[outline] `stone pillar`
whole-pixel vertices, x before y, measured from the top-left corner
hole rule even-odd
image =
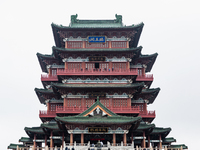
[[[45,148],[47,145],[47,135],[45,135]]]
[[[125,147],[127,144],[126,133],[124,133],[123,138],[123,142]]]
[[[53,148],[54,147],[53,138],[53,131],[51,131],[50,144],[50,148]]]
[[[116,135],[117,134],[113,133],[113,146],[116,146]]]
[[[36,134],[34,134],[34,138],[33,147],[34,150],[37,146],[36,139]]]
[[[73,133],[70,133],[70,145],[73,145]]]
[[[84,133],[81,133],[81,144],[83,147],[84,143]]]
[[[146,148],[145,133],[145,131],[143,131],[143,136],[142,147],[145,148]]]

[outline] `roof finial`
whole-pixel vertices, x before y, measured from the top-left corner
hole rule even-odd
[[[115,14],[117,24],[118,23],[122,23],[122,15],[119,15]]]
[[[99,101],[99,96],[97,96],[97,101]]]
[[[78,15],[77,14],[75,15],[71,15],[71,24],[75,23],[76,21],[77,23],[77,19]]]

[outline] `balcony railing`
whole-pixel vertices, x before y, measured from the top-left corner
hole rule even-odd
[[[147,112],[143,111],[140,111],[139,116],[141,116],[143,118],[155,118],[155,111],[145,111]]]
[[[138,114],[143,118],[155,118],[155,111],[140,111],[139,106],[135,106],[133,107],[106,107],[110,110],[115,113],[120,114]],[[40,117],[55,117],[57,113],[58,114],[77,114],[81,113],[87,109],[89,108],[85,107],[70,107],[56,106],[56,110],[54,111],[40,111],[39,114]]]
[[[143,75],[138,75],[136,79],[136,81],[153,81],[153,74],[147,74]]]
[[[105,74],[106,75],[113,74],[118,75],[116,74],[125,75],[136,75],[138,74],[138,70],[136,68],[132,68],[130,69],[103,69],[105,70],[101,69],[57,69],[57,75],[62,75],[71,74],[75,75],[76,74],[82,74],[82,76],[84,72],[85,75],[89,74],[93,74],[97,75],[97,74],[101,75]]]
[[[53,75],[43,74],[41,76],[41,81],[58,81],[58,79],[57,75]]]

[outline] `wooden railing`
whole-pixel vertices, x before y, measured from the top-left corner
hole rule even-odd
[[[39,116],[42,117],[55,117],[57,113],[58,114],[70,114],[74,113],[72,114],[77,114],[81,113],[87,109],[89,108],[85,107],[70,107],[56,106],[56,110],[52,111],[40,110],[39,112]],[[133,114],[137,114],[142,117],[149,118],[155,118],[155,111],[140,111],[139,106],[136,106],[132,107],[128,107],[130,108],[124,107],[106,107],[110,110],[115,113],[120,114],[125,114],[129,113]]]
[[[136,81],[153,81],[153,74],[147,74],[143,75],[138,75],[136,79]]]
[[[137,75],[138,71],[136,68],[133,68],[129,69],[57,69],[57,75],[75,74],[82,74],[83,76],[83,73],[88,74],[101,74],[99,75],[108,74],[116,74],[114,75],[118,74],[122,75],[125,74],[130,75],[128,74],[133,75]]]
[[[57,75],[53,75],[43,74],[41,76],[41,81],[58,81],[58,79]]]

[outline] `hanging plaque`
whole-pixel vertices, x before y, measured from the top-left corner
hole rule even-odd
[[[88,127],[88,132],[105,132],[103,133],[108,132],[108,127]]]
[[[88,43],[105,43],[106,41],[106,36],[89,36],[87,37]]]
[[[89,56],[89,61],[106,61],[106,57],[104,56]]]
[[[95,98],[99,96],[100,97],[106,97],[106,95],[107,94],[98,92],[94,92],[92,93],[88,93],[89,97],[91,98]]]

